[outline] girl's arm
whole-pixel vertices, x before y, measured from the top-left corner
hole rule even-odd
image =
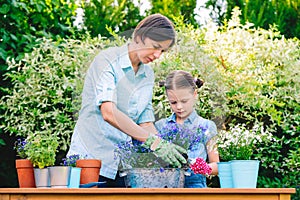
[[[217,162],[219,162],[220,161],[219,156],[218,150],[217,148],[217,144],[216,140],[217,136],[215,136],[208,141],[206,145],[208,156],[208,165],[212,168],[212,172],[211,175],[218,175],[218,169]]]

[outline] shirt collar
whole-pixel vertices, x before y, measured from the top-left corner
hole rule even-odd
[[[128,44],[121,46],[122,50],[120,51],[122,52],[121,56],[120,60],[121,58],[121,68],[125,71],[123,72],[127,72],[131,70],[133,71],[133,69],[129,56],[128,48]],[[145,65],[142,62],[141,64],[140,62],[138,71],[136,75],[137,76],[146,77]]]
[[[193,124],[192,123],[194,122],[198,115],[197,114],[195,110],[192,111],[192,112],[184,122],[185,123]],[[170,123],[176,123],[176,114],[174,113],[173,112],[171,116],[167,118],[167,122]]]

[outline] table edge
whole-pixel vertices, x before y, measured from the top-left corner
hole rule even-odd
[[[264,194],[262,193],[271,194],[291,194],[296,193],[296,188],[0,188],[0,194],[22,194],[39,193],[56,194],[54,193],[64,194],[68,194],[72,193],[77,194],[105,194],[112,193],[116,194],[143,193],[143,194],[148,193],[177,193],[188,194],[197,193],[201,194],[210,193],[222,194],[247,193]]]

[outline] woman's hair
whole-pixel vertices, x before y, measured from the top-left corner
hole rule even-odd
[[[197,78],[198,79],[194,79],[191,74],[185,71],[181,70],[175,70],[168,74],[165,82],[160,82],[160,86],[165,86],[166,90],[186,89],[190,88],[192,92],[193,91],[202,86],[204,82],[201,80]]]
[[[152,40],[162,42],[160,41],[172,40],[170,47],[174,45],[175,42],[176,34],[173,23],[166,17],[160,14],[152,14],[145,18],[138,24],[133,33],[133,38],[136,43],[138,41],[136,40],[138,36],[140,37],[142,42],[144,42],[145,38],[149,38]]]

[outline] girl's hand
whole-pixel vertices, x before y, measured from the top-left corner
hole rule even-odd
[[[212,172],[212,168],[206,163],[204,159],[200,158],[196,158],[195,161],[194,159],[190,165],[191,170],[192,169],[195,174],[197,174],[210,175]]]

